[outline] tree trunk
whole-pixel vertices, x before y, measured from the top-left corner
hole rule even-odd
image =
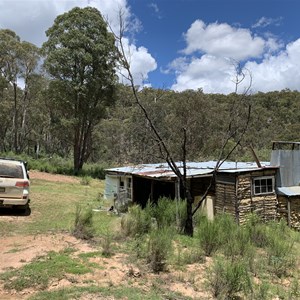
[[[82,169],[83,164],[81,156],[81,147],[82,143],[81,138],[80,125],[77,125],[75,129],[74,148],[74,171],[75,175],[79,175],[78,174]]]
[[[18,119],[17,102],[17,85],[14,81],[13,85],[14,93],[14,109],[13,126],[13,134],[14,140],[13,145],[15,154],[16,153],[18,153]]]
[[[185,225],[184,232],[187,235],[192,237],[194,232],[193,225],[193,197],[192,197],[189,189],[187,187],[186,190],[187,208],[187,213]]]
[[[90,146],[91,141],[92,127],[91,122],[87,125],[83,124],[86,122],[82,122],[82,124],[78,124],[75,129],[74,150],[74,173],[77,175],[82,169],[84,163],[88,158],[90,154],[90,151],[87,151],[90,149],[91,145]]]

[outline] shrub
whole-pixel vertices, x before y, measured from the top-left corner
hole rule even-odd
[[[222,240],[222,246],[224,253],[225,256],[232,259],[233,260],[237,258],[235,257],[248,257],[248,255],[251,255],[252,245],[251,245],[248,233],[244,228],[240,227],[237,225],[235,229],[229,233],[227,234],[227,238],[226,240]]]
[[[154,273],[158,273],[162,271],[166,270],[166,264],[168,256],[171,254],[172,248],[172,233],[169,227],[160,229],[153,230],[150,234],[148,242],[147,258],[147,262],[149,263],[151,269]]]
[[[270,244],[268,248],[267,247],[268,262],[270,269],[277,277],[281,277],[287,274],[289,268],[292,268],[294,264],[295,260],[292,251],[293,246],[293,242],[286,241],[281,239],[281,237],[277,235],[276,235],[271,239],[270,240]]]
[[[215,221],[211,221],[206,218],[203,218],[200,224],[199,224],[197,237],[199,240],[200,246],[206,256],[210,256],[214,253],[219,249],[221,245],[220,232],[219,224]]]
[[[227,299],[232,299],[237,293],[242,292],[247,295],[251,288],[251,283],[249,275],[247,269],[246,264],[242,260],[232,261],[227,261],[220,258],[217,258],[212,266],[208,272],[208,279],[207,283],[214,297],[218,298]]]
[[[289,298],[287,299],[300,299],[300,282],[299,278],[294,278],[289,288]]]
[[[83,176],[80,181],[80,184],[83,185],[87,186],[90,185],[92,178],[89,176]]]
[[[141,235],[149,232],[152,224],[151,215],[149,212],[149,208],[143,210],[139,205],[135,205],[131,207],[130,206],[128,214],[122,217],[121,224],[121,228],[123,232],[126,236],[130,236]]]
[[[103,256],[107,257],[111,257],[113,254],[112,244],[113,238],[112,234],[111,234],[108,229],[103,235],[103,237],[101,243],[102,248],[102,252],[101,252]]]
[[[94,231],[93,220],[93,213],[91,208],[89,208],[84,211],[83,211],[81,206],[77,205],[76,208],[75,218],[74,227],[72,234],[77,238],[83,239],[87,240],[93,238],[95,230]]]
[[[268,246],[269,242],[267,225],[262,223],[262,221],[258,215],[254,214],[249,214],[247,220],[245,227],[245,228],[248,232],[251,243],[258,247],[263,248]]]
[[[182,265],[198,263],[204,263],[205,261],[205,257],[202,251],[199,248],[191,247],[188,248],[183,250],[181,248],[177,249],[177,253],[176,262],[178,265]]]
[[[152,218],[156,220],[158,228],[168,227],[172,227],[176,228],[178,232],[181,232],[184,227],[185,222],[186,218],[186,201],[182,200],[172,200],[168,198],[160,198],[155,205],[148,202],[146,209],[150,207],[149,212]]]
[[[158,228],[168,227],[172,225],[176,224],[176,207],[175,202],[167,198],[160,198],[157,203],[152,205],[151,213],[151,216],[156,219],[157,224]],[[151,206],[151,204],[148,202],[147,206]]]
[[[252,299],[259,300],[265,300],[269,299],[269,296],[270,284],[266,282],[262,282],[261,284],[255,286],[253,290],[253,292]]]

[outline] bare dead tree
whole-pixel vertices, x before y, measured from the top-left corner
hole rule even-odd
[[[247,69],[242,69],[239,65],[235,65],[235,80],[234,78],[235,90],[234,95],[238,97],[233,98],[229,112],[229,121],[226,132],[223,138],[222,145],[220,149],[218,159],[212,173],[212,177],[208,186],[200,200],[195,207],[192,214],[193,216],[201,206],[208,194],[215,180],[217,172],[223,163],[227,160],[240,144],[249,126],[250,119],[252,106],[248,99],[250,89],[252,85],[252,76],[251,72]],[[238,88],[240,84],[244,81],[247,75],[249,76],[249,84],[244,90],[242,94],[238,95]],[[224,151],[229,141],[235,137],[235,143],[228,152],[224,157]],[[241,105],[245,107],[246,114],[244,116],[240,116],[239,109],[236,108]],[[236,124],[239,117],[243,117],[243,121],[242,124]]]
[[[187,202],[187,216],[185,224],[184,233],[190,236],[193,236],[193,216],[205,199],[212,185],[217,171],[225,160],[228,159],[231,154],[239,144],[248,127],[251,110],[251,106],[249,106],[245,126],[240,130],[235,126],[235,122],[237,115],[235,115],[235,109],[240,102],[234,100],[230,110],[230,121],[228,125],[227,133],[223,141],[219,157],[213,172],[213,175],[208,188],[198,204],[193,211],[193,199],[187,176],[187,137],[186,128],[182,128],[182,142],[181,146],[182,150],[182,159],[181,157],[182,167],[180,164],[176,163],[170,150],[166,142],[153,121],[146,108],[143,104],[139,96],[138,88],[136,86],[130,67],[130,59],[127,54],[124,43],[124,34],[126,30],[122,11],[119,11],[119,23],[120,25],[118,34],[115,33],[111,27],[110,28],[114,35],[117,43],[117,48],[120,65],[126,72],[126,74],[122,73],[128,82],[132,90],[135,103],[139,107],[148,123],[161,156],[166,162],[177,177],[185,193],[185,197]],[[238,137],[235,145],[223,159],[224,150],[229,140],[237,135],[238,131],[241,133]],[[245,76],[241,68],[236,76],[235,83],[236,87],[235,91],[237,94],[238,85],[244,80]],[[250,86],[245,91],[243,95],[240,99],[246,99]]]

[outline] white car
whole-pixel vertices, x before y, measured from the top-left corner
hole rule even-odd
[[[29,191],[30,183],[26,165],[25,161],[4,158],[0,158],[0,207],[15,207],[23,210],[27,210],[30,201],[29,196]]]

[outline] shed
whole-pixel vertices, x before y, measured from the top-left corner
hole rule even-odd
[[[286,219],[289,226],[298,230],[300,230],[300,142],[295,142],[277,141],[273,142],[271,158],[271,165],[279,166],[276,178],[277,183],[276,188],[278,203],[278,214],[280,218]]]
[[[215,180],[212,184],[202,207],[205,213],[211,218],[217,213],[225,211],[234,215],[239,222],[243,222],[246,213],[251,212],[256,212],[262,215],[266,219],[275,218],[277,201],[275,191],[275,178],[277,167],[270,167],[266,161],[259,166],[253,162],[224,162],[218,170]],[[130,201],[137,203],[144,207],[149,199],[155,203],[161,197],[165,196],[173,199],[180,198],[183,193],[176,176],[166,163],[158,164],[147,164],[108,169],[106,171],[106,180],[105,195],[106,199],[113,199],[115,194],[126,198]],[[213,173],[217,162],[215,161],[209,161],[205,162],[187,162],[187,176],[191,189],[195,204],[199,201],[211,183]],[[182,171],[182,163],[177,163],[177,164]]]

